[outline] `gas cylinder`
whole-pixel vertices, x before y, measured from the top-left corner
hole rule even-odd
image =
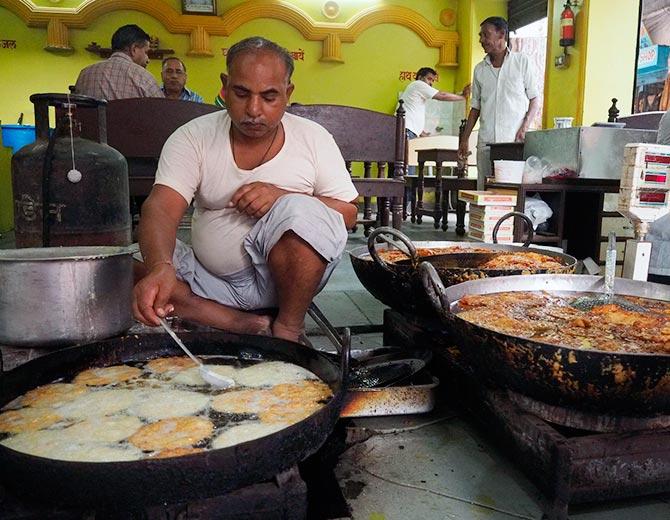
[[[29,98],[35,107],[36,141],[23,147],[13,155],[11,164],[14,206],[16,247],[97,245],[128,245],[131,241],[131,217],[129,207],[129,192],[127,164],[122,154],[106,144],[106,101],[72,94],[34,94]],[[81,138],[76,113],[78,107],[97,115],[99,142]],[[55,131],[49,131],[49,107],[55,107],[57,116]]]

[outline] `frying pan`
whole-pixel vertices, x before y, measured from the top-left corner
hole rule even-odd
[[[520,246],[467,242],[414,242],[397,230],[385,226],[374,230],[370,235],[367,247],[356,248],[350,251],[350,259],[356,275],[369,292],[379,300],[394,309],[415,314],[434,315],[435,311],[425,292],[418,269],[418,264],[423,260],[435,265],[443,285],[448,286],[475,279],[525,274],[554,273],[573,273],[576,267],[577,259],[569,255],[548,250]],[[417,248],[443,248],[452,246],[462,248],[490,249],[491,254],[498,254],[502,252],[531,252],[545,255],[556,259],[561,265],[555,268],[543,269],[483,269],[476,267],[485,261],[485,255],[467,252],[463,253],[420,257],[417,253]],[[406,252],[409,260],[391,263],[385,262],[378,253],[392,248],[397,248]],[[478,260],[476,265],[468,264],[468,260]],[[379,239],[387,242],[386,246],[378,244]]]
[[[465,295],[488,294],[512,291],[554,291],[564,293],[602,292],[604,283],[603,277],[580,275],[549,275],[517,276],[471,281],[445,288],[433,266],[424,261],[420,268],[426,291],[444,325],[453,336],[460,351],[460,359],[471,370],[490,383],[514,390],[529,397],[549,404],[625,416],[649,416],[670,413],[670,354],[613,352],[556,345],[509,335],[484,328],[459,317],[459,300]],[[616,278],[614,288],[615,294],[670,301],[670,287],[664,285]]]
[[[232,490],[269,479],[307,457],[318,449],[333,429],[341,409],[349,363],[349,348],[345,345],[339,366],[318,352],[295,343],[274,338],[214,332],[179,334],[185,344],[197,355],[227,355],[243,360],[281,360],[299,365],[311,371],[329,385],[334,395],[323,407],[302,421],[268,436],[229,447],[173,458],[101,463],[63,461],[28,455],[0,445],[0,481],[15,492],[32,500],[45,501],[60,505],[131,509],[158,503],[173,503],[185,500],[220,495]],[[0,407],[33,388],[61,378],[67,379],[87,368],[142,361],[164,356],[181,355],[181,351],[165,334],[149,334],[141,336],[128,336],[58,351],[30,361],[2,375],[0,379]]]

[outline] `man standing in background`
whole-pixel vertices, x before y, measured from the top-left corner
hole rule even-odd
[[[149,62],[148,56],[150,36],[137,25],[124,25],[113,34],[111,43],[113,54],[104,61],[86,67],[80,73],[75,86],[75,93],[109,101],[119,99],[145,97],[165,97],[154,77],[145,69]]]
[[[178,57],[167,57],[162,62],[162,69],[161,74],[163,85],[161,88],[166,98],[173,99],[203,103],[203,98],[197,93],[187,88],[186,87],[187,76],[185,64]]]
[[[470,92],[470,85],[466,85],[461,94],[456,94],[440,91],[432,86],[437,78],[437,72],[433,69],[429,67],[422,67],[417,71],[415,80],[409,84],[401,96],[405,113],[405,125],[407,138],[408,140],[428,135],[424,130],[426,102],[430,99],[435,99],[441,101],[458,101],[465,100]],[[408,174],[414,174],[415,167],[411,166],[408,169]]]
[[[507,46],[508,26],[506,20],[500,17],[489,17],[480,24],[479,40],[486,54],[485,58],[475,66],[472,91],[471,108],[459,146],[459,158],[462,162],[467,159],[469,137],[478,119],[480,120],[477,149],[478,189],[484,189],[485,178],[491,175],[490,148],[487,143],[510,142],[523,142],[527,131],[539,108],[539,96],[536,74],[528,57],[519,53],[511,52]]]
[[[425,116],[425,109],[427,100],[434,99],[441,101],[460,101],[465,99],[469,94],[470,90],[470,85],[466,86],[461,94],[456,94],[440,91],[432,86],[437,78],[437,73],[434,69],[427,67],[422,67],[417,71],[415,80],[409,84],[401,96],[404,103],[405,115],[405,123],[408,139],[429,135],[424,132]]]

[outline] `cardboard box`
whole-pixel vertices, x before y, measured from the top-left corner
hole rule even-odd
[[[514,206],[482,206],[471,204],[470,207],[470,218],[476,218],[480,220],[491,221],[497,222],[501,217],[515,210]]]
[[[474,229],[488,233],[492,233],[494,228],[497,223],[497,220],[491,221],[484,221],[477,219],[471,217],[469,221],[469,228]],[[514,229],[513,221],[510,219],[501,224],[498,231],[499,235],[505,234],[509,234],[513,233],[513,227]]]
[[[489,243],[493,243],[493,239],[491,234],[486,234],[474,229],[468,229],[468,237],[478,241]],[[505,235],[499,233],[497,237],[498,243],[509,244],[513,243],[513,234]]]
[[[490,205],[497,206],[516,206],[517,196],[515,192],[491,191],[463,190],[459,190],[458,194],[459,200],[470,203],[482,206],[486,206]]]

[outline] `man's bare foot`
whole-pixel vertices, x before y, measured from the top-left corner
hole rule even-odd
[[[270,316],[260,315],[249,313],[245,318],[239,322],[239,329],[234,331],[239,333],[252,334],[266,336],[273,336],[272,319]]]
[[[284,339],[295,342],[299,342],[301,336],[304,335],[304,327],[294,327],[288,326],[277,320],[272,323],[272,335],[277,338]]]

